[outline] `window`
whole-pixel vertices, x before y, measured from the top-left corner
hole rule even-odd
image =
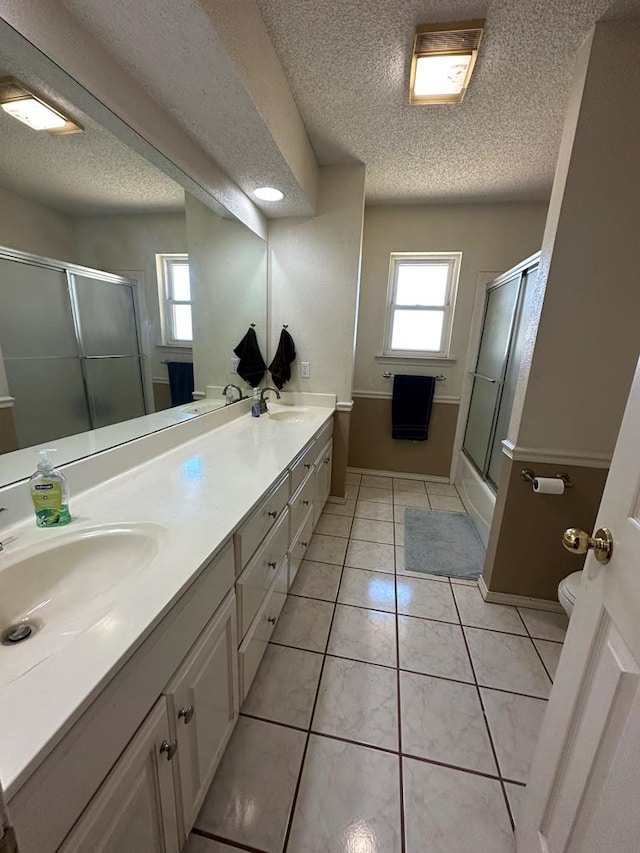
[[[462,255],[458,252],[445,254],[423,253],[418,254],[392,253],[390,263],[385,341],[383,356],[448,358],[459,269]]]
[[[162,344],[169,346],[191,346],[193,341],[192,322],[192,301],[188,255],[180,254],[156,254],[162,334]]]

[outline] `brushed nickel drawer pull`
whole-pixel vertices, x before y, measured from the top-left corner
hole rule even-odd
[[[303,500],[302,503],[304,506],[308,506],[310,503],[310,501],[308,500]]]
[[[304,463],[304,467],[307,469],[309,469],[311,468],[311,464],[309,463]]]
[[[166,740],[161,743],[159,750],[160,754],[165,753],[168,761],[172,760],[177,750],[177,741],[170,743]]]
[[[278,514],[278,511],[270,511],[266,514],[273,519],[277,518]]]
[[[276,617],[268,617],[268,619],[267,621],[271,624],[275,626],[277,619]]]
[[[304,547],[306,548],[307,547],[309,543],[305,541],[301,541],[300,544]]]
[[[183,719],[185,724],[188,725],[191,721],[193,717],[194,711],[193,705],[191,705],[186,708],[181,707],[178,713],[178,718]]]
[[[277,562],[273,561],[269,561],[271,562],[268,562],[268,567],[275,570],[277,566]]]

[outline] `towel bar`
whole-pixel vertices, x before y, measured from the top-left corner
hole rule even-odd
[[[386,371],[382,373],[382,377],[386,379],[393,378],[394,374],[388,371]],[[434,377],[436,381],[446,381],[446,377],[442,374],[438,374]]]

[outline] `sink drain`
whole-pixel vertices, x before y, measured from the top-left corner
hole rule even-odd
[[[26,640],[32,636],[37,631],[37,626],[34,625],[27,622],[21,622],[11,626],[2,633],[2,644],[11,646]]]

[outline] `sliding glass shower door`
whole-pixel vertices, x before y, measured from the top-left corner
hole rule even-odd
[[[502,459],[502,443],[506,437],[513,404],[536,278],[538,260],[524,268],[520,266],[500,277],[488,290],[479,353],[472,381],[471,399],[462,449],[492,488],[497,489]]]

